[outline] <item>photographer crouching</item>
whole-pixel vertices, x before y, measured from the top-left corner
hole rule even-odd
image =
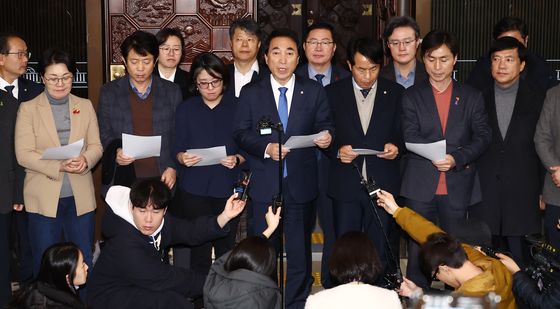
[[[495,254],[513,275],[513,292],[520,306],[525,305],[529,308],[533,309],[546,308],[560,308],[560,277],[558,273],[560,270],[560,257],[555,248],[542,242],[537,241],[530,239],[526,239],[532,244],[531,249],[533,260],[530,266],[522,271],[513,259],[508,256],[500,253]]]
[[[384,208],[396,221],[399,226],[412,238],[421,245],[420,262],[423,272],[427,278],[437,279],[454,288],[456,292],[466,296],[480,297],[493,292],[500,296],[501,300],[497,307],[499,309],[512,309],[517,308],[512,291],[512,275],[499,260],[489,257],[478,251],[470,245],[462,244],[456,239],[443,231],[435,225],[410,209],[399,207],[390,193],[382,190],[378,194],[378,205]],[[399,291],[400,295],[409,297],[414,294],[421,293],[421,289],[413,282],[405,278]]]

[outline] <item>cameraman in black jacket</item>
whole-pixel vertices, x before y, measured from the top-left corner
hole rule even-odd
[[[526,304],[530,309],[547,308],[560,308],[560,284],[559,280],[555,280],[548,288],[547,291],[542,292],[537,283],[526,271],[522,271],[512,258],[500,253],[495,254],[500,258],[501,261],[513,275],[513,292],[516,297],[516,302]]]

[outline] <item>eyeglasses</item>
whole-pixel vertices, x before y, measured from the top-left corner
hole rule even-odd
[[[180,53],[181,51],[181,47],[179,46],[171,46],[165,45],[158,48],[165,53],[170,54],[172,50],[175,53]]]
[[[25,57],[25,58],[30,59],[31,55],[31,52],[25,51],[22,51],[18,52],[12,52],[2,53],[8,55],[12,54],[17,55],[18,59],[21,59]]]
[[[417,41],[416,39],[405,39],[407,40],[400,41],[396,40],[392,41],[388,41],[387,44],[390,47],[398,47],[401,45],[405,46],[403,47],[408,47],[413,43]]]
[[[55,77],[43,78],[45,82],[49,84],[50,85],[56,85],[60,82],[64,83],[62,84],[67,84],[72,83],[73,79],[73,76],[71,75],[65,75],[61,77]]]
[[[325,47],[325,48],[330,45],[335,43],[332,41],[321,41],[314,40],[310,41],[306,41],[306,44],[308,44],[315,48],[318,46]]]
[[[208,89],[211,84],[212,88],[216,88],[222,84],[223,80],[221,79],[217,79],[207,82],[197,82],[197,86],[201,89]]]

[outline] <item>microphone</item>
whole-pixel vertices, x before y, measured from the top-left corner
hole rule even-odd
[[[263,116],[257,123],[257,129],[258,129],[261,136],[267,135],[271,135],[273,129],[276,130],[282,131],[283,129],[282,123],[275,124],[270,120],[270,116]]]

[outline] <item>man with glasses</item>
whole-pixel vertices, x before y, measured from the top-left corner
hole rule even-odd
[[[308,62],[302,65],[296,70],[296,74],[302,76],[307,77],[320,83],[324,86],[326,86],[334,82],[350,76],[348,71],[338,66],[333,65],[332,61],[337,47],[334,37],[334,29],[332,25],[324,22],[317,22],[308,27],[303,44],[306,58]]]
[[[144,31],[136,31],[125,39],[121,45],[122,58],[128,74],[106,84],[102,87],[99,101],[98,112],[100,135],[104,150],[103,167],[103,184],[108,185],[113,183],[118,184],[129,185],[137,178],[145,178],[158,177],[171,189],[176,183],[176,174],[175,163],[170,153],[174,142],[174,129],[175,109],[182,100],[180,87],[153,74],[155,66],[159,53],[159,45],[155,36]],[[160,156],[140,159],[128,156],[123,153],[121,137],[123,133],[144,136],[161,136],[161,147]]]
[[[5,305],[11,292],[9,267],[11,254],[9,247],[10,226],[12,210],[16,210],[15,215],[18,233],[20,266],[18,279],[23,282],[31,280],[33,276],[32,269],[32,260],[27,233],[27,215],[23,208],[23,187],[24,171],[15,160],[13,139],[16,114],[19,103],[33,99],[43,91],[43,86],[22,77],[27,69],[30,53],[25,41],[17,35],[10,33],[0,34],[0,90],[4,91],[0,100],[0,124],[2,128],[2,140],[4,144],[1,148],[0,155],[0,174],[3,180],[0,185],[0,302],[0,307]]]
[[[317,22],[308,27],[303,45],[307,62],[296,69],[295,74],[319,82],[322,86],[326,86],[351,75],[348,71],[332,63],[333,58],[336,50],[336,43],[334,39],[334,29],[331,24],[323,22]],[[317,151],[319,160],[318,163],[318,170],[319,192],[314,206],[316,209],[320,225],[324,236],[321,264],[321,282],[323,286],[327,288],[332,287],[328,266],[328,262],[332,246],[335,240],[335,236],[333,224],[332,203],[331,199],[327,196],[327,189],[329,178],[329,169],[330,163],[328,157],[324,155],[321,151]]]
[[[386,45],[387,54],[391,56],[392,62],[381,70],[381,76],[390,80],[395,81],[404,87],[408,88],[418,82],[427,79],[426,71],[423,64],[416,59],[416,55],[420,42],[419,38],[420,32],[419,26],[415,20],[408,16],[396,16],[390,19],[383,34],[383,38]]]
[[[349,231],[364,231],[375,245],[383,266],[379,273],[381,280],[386,270],[396,272],[396,264],[387,264],[385,238],[377,219],[372,213],[370,197],[363,189],[358,172],[365,178],[372,177],[378,186],[395,194],[399,192],[400,182],[398,152],[404,148],[400,124],[400,103],[404,89],[396,83],[383,78],[378,78],[383,61],[383,47],[376,40],[363,38],[349,42],[347,47],[349,68],[352,72],[352,76],[330,85],[326,89],[334,120],[336,134],[333,143],[328,195],[332,198],[335,230],[337,238]],[[392,235],[395,225],[384,212],[379,214],[386,234]],[[362,155],[354,150],[359,148],[381,151],[382,153],[375,155]]]
[[[461,242],[457,239],[443,231],[434,224],[409,208],[402,208],[398,206],[393,197],[389,192],[381,190],[378,194],[378,205],[394,218],[397,224],[417,242],[421,245],[419,259],[423,274],[426,278],[437,279],[454,288],[456,292],[466,296],[481,297],[493,292],[502,297],[497,307],[499,309],[512,309],[517,308],[515,299],[512,290],[513,277],[499,259],[491,258],[480,252],[470,245]],[[422,291],[413,281],[405,278],[398,291],[401,296],[421,295]]]
[[[235,97],[239,97],[242,87],[251,82],[256,81],[268,76],[270,73],[265,65],[261,65],[258,60],[259,51],[261,46],[261,31],[259,26],[253,19],[246,17],[247,18],[237,19],[230,24],[229,33],[233,59],[233,64],[229,64],[228,68],[230,75],[230,86],[227,91],[235,93]]]
[[[159,44],[159,57],[157,61],[157,70],[154,71],[154,74],[166,80],[176,83],[181,89],[183,100],[185,100],[192,95],[188,90],[192,82],[190,78],[189,72],[182,70],[179,66],[183,57],[184,43],[184,39],[181,31],[175,28],[164,28],[157,32],[156,37]]]

